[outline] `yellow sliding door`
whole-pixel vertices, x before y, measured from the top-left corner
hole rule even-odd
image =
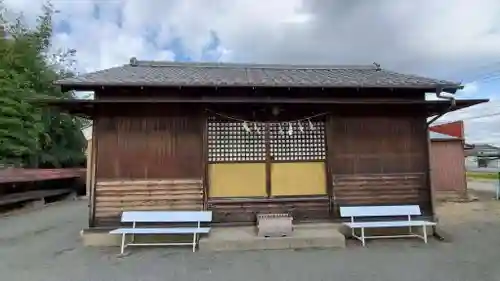
[[[325,164],[324,162],[297,162],[293,163],[271,163],[271,196],[287,196],[310,195],[323,195],[327,193],[326,185]]]
[[[267,196],[266,191],[266,163],[219,163],[217,164],[209,164],[209,193],[210,197],[263,197]]]

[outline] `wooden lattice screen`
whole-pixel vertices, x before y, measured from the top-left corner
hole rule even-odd
[[[254,125],[251,124],[252,132],[247,132],[242,126],[242,122],[231,122],[218,120],[214,118],[210,118],[208,124],[208,162],[248,162],[265,161],[266,156],[265,149],[265,126],[262,124],[257,124],[258,130],[256,133],[254,130]]]
[[[247,132],[243,127],[241,122],[224,121],[211,117],[208,123],[208,161],[212,163],[229,162],[260,162],[266,160],[266,128],[265,124],[248,124],[252,132]],[[277,161],[317,161],[326,159],[325,134],[325,124],[322,120],[316,122],[312,122],[314,129],[309,128],[309,124],[305,124],[302,132],[296,123],[292,123],[293,134],[288,134],[289,127],[289,123],[268,123],[269,151],[272,160]]]
[[[290,124],[270,123],[269,126],[270,150],[271,159],[278,161],[297,161],[326,160],[325,133],[325,126],[324,122],[319,121],[317,122],[312,122],[314,129],[309,128],[308,124],[305,124],[302,132],[297,124],[292,123],[292,135],[288,134]]]

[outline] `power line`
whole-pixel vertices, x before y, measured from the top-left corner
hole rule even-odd
[[[460,80],[463,82],[470,82],[475,81],[482,78],[487,75],[490,75],[497,72],[500,76],[500,61],[495,62],[491,62],[484,64],[478,65],[468,68],[463,68],[451,74],[447,75],[448,79],[453,80]],[[469,74],[467,78],[463,78],[465,73]],[[469,75],[474,72],[476,74]]]
[[[496,116],[500,116],[500,112],[496,112],[488,114],[487,114],[475,116],[462,118],[452,121],[447,121],[449,120],[443,121],[445,120],[438,122],[434,123],[434,125],[438,125],[443,124],[456,122],[461,121],[467,121],[476,119],[492,117]]]

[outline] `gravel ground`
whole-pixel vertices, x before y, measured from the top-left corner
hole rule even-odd
[[[470,180],[467,182],[467,186],[468,190],[470,190],[478,192],[483,192],[492,193],[494,197],[499,183],[498,182],[497,180]]]
[[[395,240],[370,242],[367,248],[362,248],[354,243],[345,249],[337,250],[263,251],[215,253],[193,253],[188,249],[145,248],[133,248],[130,255],[121,258],[116,255],[118,248],[84,248],[79,241],[79,232],[87,223],[86,201],[58,203],[38,211],[23,212],[0,218],[0,280],[31,281],[88,281],[188,280],[247,281],[270,280],[302,281],[309,280],[368,280],[372,281],[441,280],[451,281],[460,280],[480,281],[485,280],[500,280],[500,202],[495,201],[447,204],[440,208],[442,226],[449,232],[455,232],[450,243],[432,241],[427,245],[417,240]]]

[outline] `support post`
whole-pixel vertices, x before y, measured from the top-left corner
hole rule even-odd
[[[194,232],[193,235],[192,250],[194,253],[196,249],[196,244],[197,232]]]
[[[499,200],[500,198],[500,170],[497,174],[498,184],[497,182],[496,195],[496,200]]]
[[[135,241],[135,233],[133,233],[132,236],[131,240],[133,244]],[[136,222],[134,220],[133,224],[133,228],[137,227],[136,226]]]
[[[122,235],[121,248],[121,252],[122,256],[124,254],[125,242],[125,238],[126,234],[124,232]]]
[[[424,241],[427,245],[428,240],[427,237],[427,225],[424,224],[423,227]]]

